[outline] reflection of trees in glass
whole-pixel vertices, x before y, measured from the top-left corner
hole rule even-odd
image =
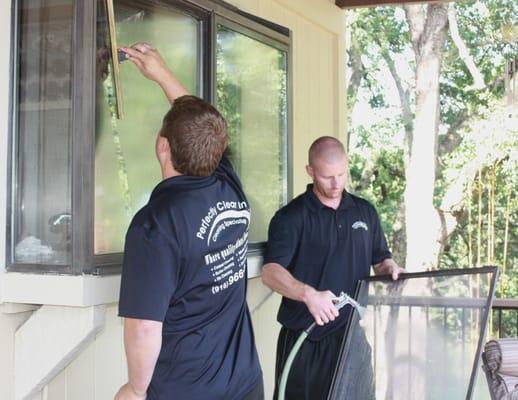
[[[252,208],[252,222],[250,232],[250,241],[264,241],[269,220],[284,201],[284,178],[285,164],[283,151],[287,134],[286,53],[219,25],[218,29],[216,54],[217,70],[217,81],[216,94],[217,106],[228,122],[230,141],[231,159],[241,179]]]
[[[122,250],[125,232],[132,216],[148,199],[152,189],[160,181],[159,168],[154,155],[155,137],[160,127],[163,116],[170,106],[160,88],[152,82],[142,77],[133,64],[126,62],[120,65],[125,117],[121,120],[113,120],[111,110],[109,81],[97,85],[97,93],[95,183],[95,253],[117,252]],[[198,74],[197,51],[198,42],[197,21],[168,7],[154,7],[150,0],[150,8],[129,6],[130,2],[117,1],[115,12],[117,23],[117,37],[120,45],[130,45],[139,41],[149,42],[160,51],[167,63],[192,93],[197,93],[197,78]],[[120,185],[125,180],[121,176],[120,159],[122,154],[126,167],[127,185]],[[129,200],[130,213],[125,212],[125,203]],[[102,40],[98,40],[98,48],[102,49],[105,45]],[[101,80],[107,75],[100,73],[97,78]]]
[[[219,110],[225,118],[227,122],[230,145],[230,158],[235,169],[239,172],[242,166],[241,159],[241,147],[240,143],[241,139],[241,118],[240,101],[241,97],[240,90],[240,86],[233,82],[228,77],[229,73],[226,70],[226,65],[221,46],[217,46],[216,53],[216,79],[217,83],[216,87],[217,105]]]

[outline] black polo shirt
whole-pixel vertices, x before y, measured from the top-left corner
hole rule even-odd
[[[342,290],[353,297],[357,281],[370,275],[370,267],[391,256],[376,210],[369,202],[344,191],[339,207],[335,210],[322,204],[313,191],[313,185],[308,185],[306,191],[277,212],[270,223],[264,263],[276,263],[288,269],[294,278],[311,286],[318,290],[330,290],[338,296]],[[306,328],[314,321],[305,304],[283,297],[278,314],[278,321],[290,330],[298,331]],[[316,340],[331,333],[345,324],[350,307],[346,306],[335,321],[313,330],[310,339]]]
[[[250,216],[249,206],[238,179],[225,156],[214,174],[208,177],[179,176],[164,180],[155,188],[148,203],[133,218],[126,237],[119,308],[119,316],[163,322],[162,345],[147,395],[147,399],[218,400],[242,399],[262,378],[248,309],[246,304],[248,231]]]

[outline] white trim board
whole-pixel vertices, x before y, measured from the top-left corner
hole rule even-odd
[[[9,272],[2,275],[0,281],[2,285],[3,302],[29,304],[39,304],[82,307],[113,303],[119,301],[120,275],[105,276],[105,277],[86,275],[78,276],[20,273]]]

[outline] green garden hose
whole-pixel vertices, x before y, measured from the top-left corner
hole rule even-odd
[[[291,365],[299,350],[305,340],[316,325],[314,321],[308,328],[301,333],[290,352],[285,364],[281,377],[279,387],[279,393],[278,400],[284,400],[285,396],[286,387],[289,373],[291,369]]]
[[[279,383],[278,400],[285,400],[285,394],[288,377],[293,362],[300,348],[307,337],[316,326],[316,322],[313,322],[310,326],[301,333],[290,352],[284,366]],[[339,310],[347,304],[348,304],[358,311],[361,320],[366,312],[366,308],[362,306],[356,301],[346,294],[343,291],[338,298],[334,299],[336,309]]]

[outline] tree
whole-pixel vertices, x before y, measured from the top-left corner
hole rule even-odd
[[[433,204],[435,181],[435,166],[437,155],[437,142],[440,117],[439,84],[443,54],[443,48],[446,40],[448,15],[447,5],[442,4],[416,5],[405,5],[405,12],[410,31],[416,66],[415,70],[416,78],[415,90],[416,98],[413,132],[409,145],[409,161],[406,170],[406,185],[404,197],[405,207],[405,220],[407,239],[406,267],[410,270],[418,270],[432,268],[437,264],[438,252],[437,233],[440,229],[440,220]]]
[[[460,168],[458,179],[448,179],[444,160],[471,134],[463,128],[487,110],[490,105],[495,105],[504,94],[504,65],[517,53],[516,42],[503,40],[504,27],[517,22],[516,4],[508,0],[484,0],[459,3],[454,5],[438,4],[404,6],[404,15],[399,7],[385,7],[358,10],[352,24],[352,42],[363,51],[359,61],[352,62],[352,45],[349,53],[352,66],[362,66],[358,97],[369,95],[369,102],[374,109],[391,109],[385,100],[387,96],[379,80],[380,70],[390,75],[399,98],[399,114],[385,117],[385,124],[393,124],[392,138],[396,138],[399,131],[404,132],[405,141],[403,152],[406,187],[401,206],[388,212],[388,220],[399,226],[398,215],[405,215],[407,239],[406,266],[410,269],[436,268],[442,253],[463,216],[463,194],[475,177],[477,169]],[[378,160],[366,163],[365,175],[356,182],[366,182],[365,176],[373,176],[372,170],[380,166]],[[352,143],[357,145],[361,126],[353,125]],[[364,128],[372,135],[378,123]],[[350,155],[354,160],[354,148]]]

